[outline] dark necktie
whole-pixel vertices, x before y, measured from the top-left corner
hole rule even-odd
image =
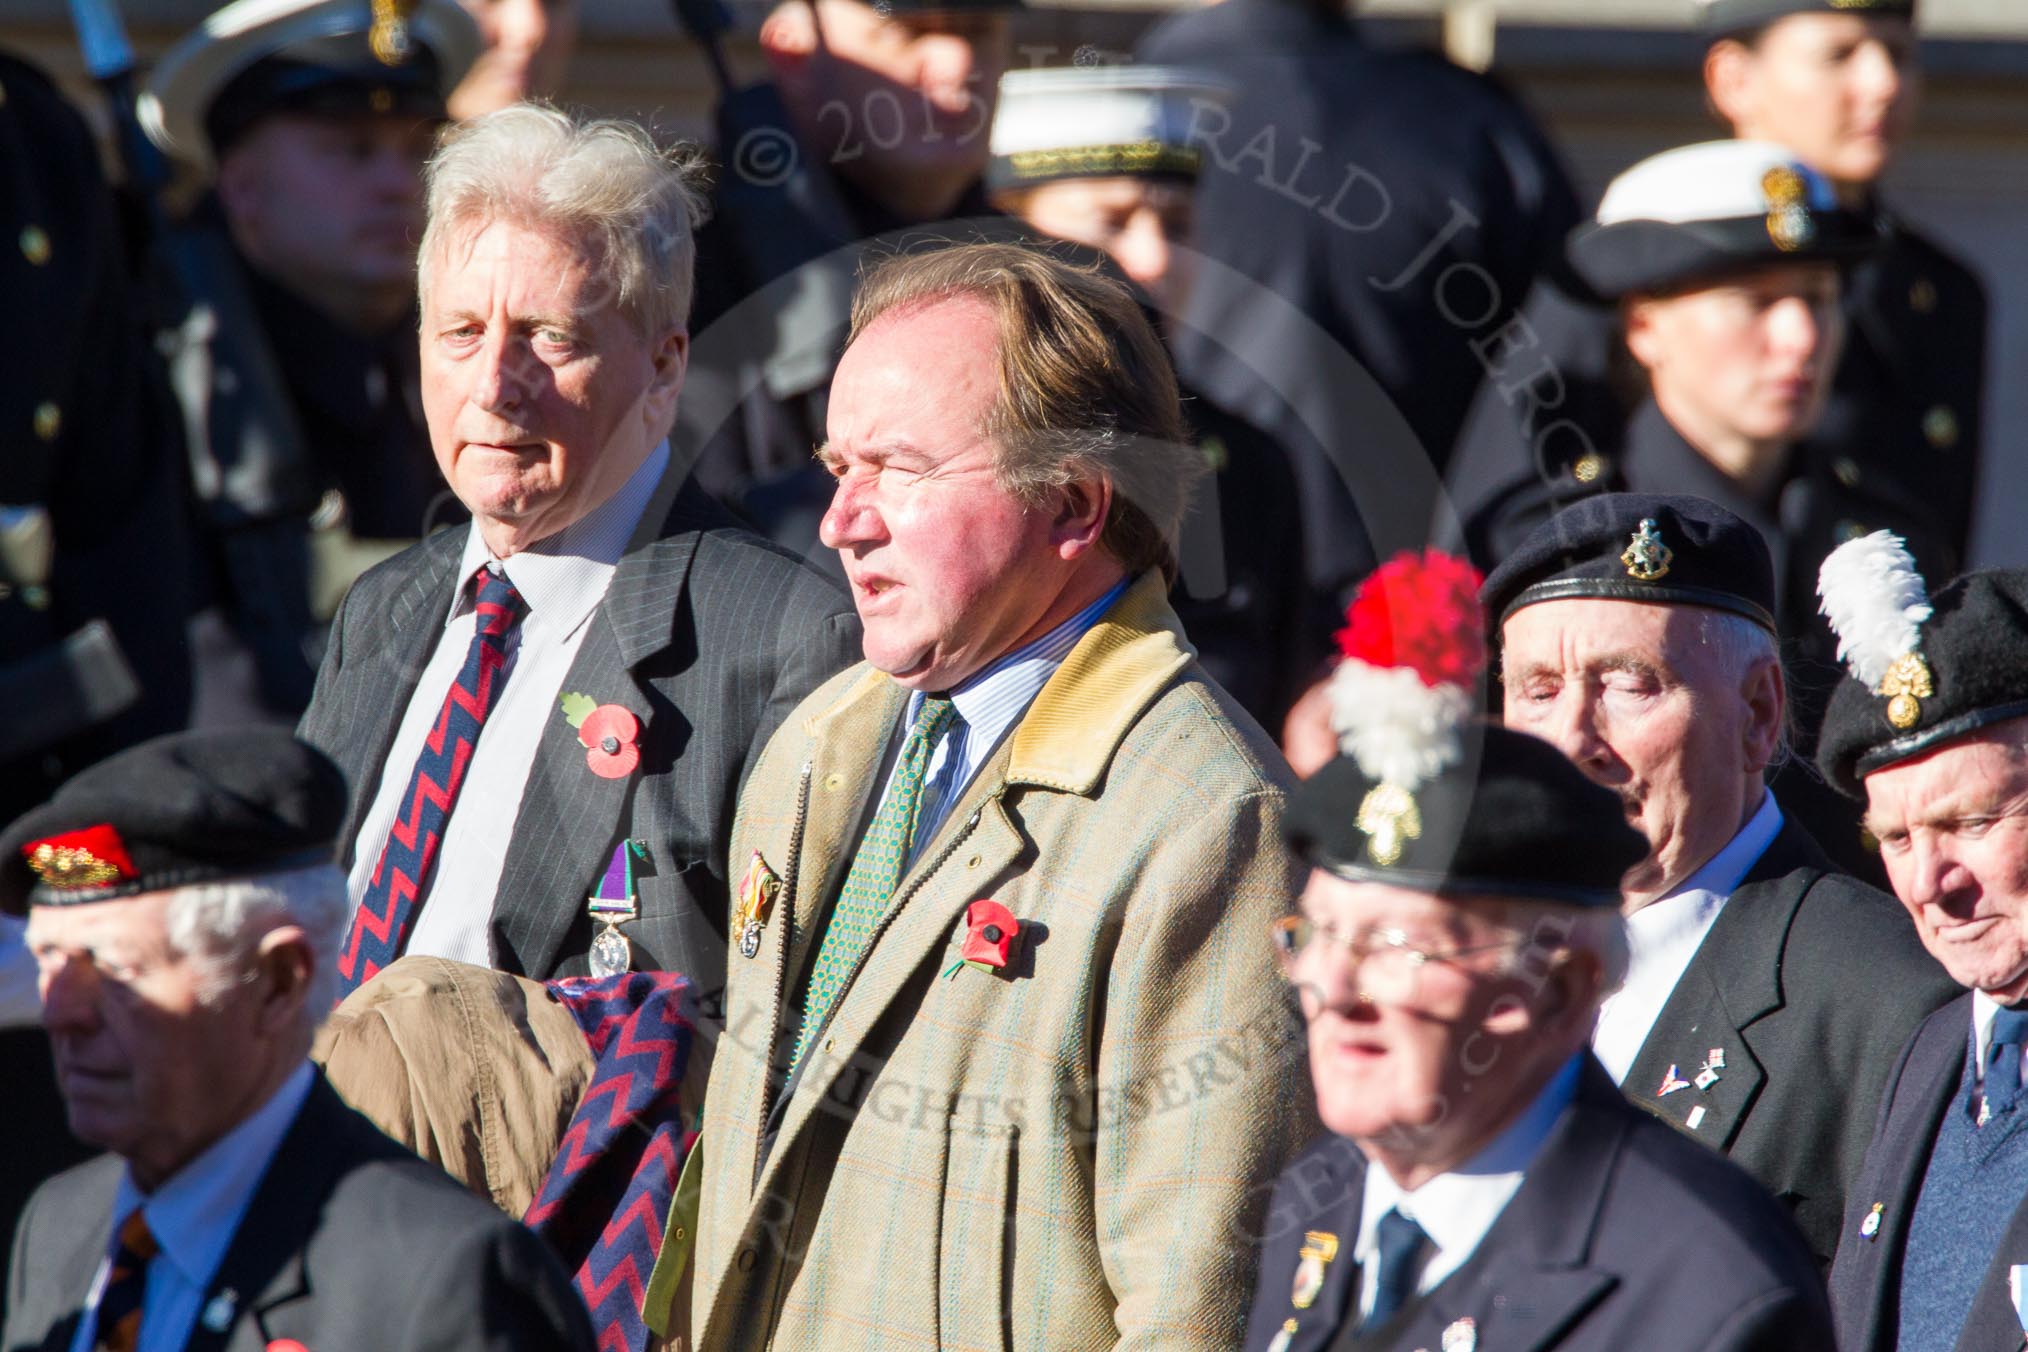
[[[1987,1066],[1983,1086],[1986,1110],[1981,1119],[2012,1110],[2021,1094],[2023,1041],[2028,1039],[2028,1009],[2002,1008],[1997,1012],[1992,1026]]]
[[[133,1352],[138,1342],[148,1264],[160,1249],[139,1206],[115,1230],[108,1277],[97,1307],[93,1348],[105,1352]]]
[[[509,635],[528,608],[504,573],[485,568],[476,573],[476,626],[467,657],[419,754],[378,863],[356,913],[339,961],[340,999],[397,958],[405,946],[430,883],[445,831],[486,717],[499,698]]]
[[[1391,1208],[1380,1220],[1377,1227],[1377,1251],[1378,1273],[1373,1307],[1361,1327],[1370,1329],[1381,1327],[1403,1307],[1414,1294],[1420,1272],[1429,1254],[1431,1246],[1428,1236],[1416,1222]]]

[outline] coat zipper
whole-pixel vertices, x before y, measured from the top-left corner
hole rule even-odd
[[[776,1090],[772,1061],[785,989],[787,969],[795,931],[795,895],[800,875],[801,854],[814,762],[806,759],[800,770],[796,811],[792,819],[777,919],[783,925],[783,936],[774,976],[774,990],[768,1027],[767,1073],[764,1078],[760,1122],[765,1124],[771,1111]],[[762,1165],[761,1151],[765,1136],[764,1130],[756,1140],[751,1178],[757,1182]]]

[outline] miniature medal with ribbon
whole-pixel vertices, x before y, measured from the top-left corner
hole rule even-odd
[[[590,950],[590,969],[593,977],[604,978],[625,972],[631,968],[631,952],[628,940],[618,929],[619,925],[637,918],[634,867],[636,857],[645,858],[644,846],[630,839],[623,839],[615,848],[607,869],[596,891],[588,900],[588,911],[603,927],[594,938]]]
[[[754,851],[747,871],[739,887],[735,907],[734,926],[738,934],[737,944],[741,956],[750,960],[758,954],[767,916],[780,886],[780,879],[767,865],[759,851]]]

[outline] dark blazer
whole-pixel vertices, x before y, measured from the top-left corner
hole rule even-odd
[[[1972,1022],[1972,995],[1964,991],[1959,998],[1932,1014],[1908,1041],[1887,1080],[1862,1172],[1853,1189],[1830,1278],[1833,1311],[1845,1352],[1892,1352],[1897,1343],[1902,1256],[1935,1136],[1958,1089]],[[1956,1345],[1960,1352],[2020,1352],[2025,1336],[2007,1287],[2010,1267],[2028,1261],[2028,1199],[2015,1212],[1991,1261]],[[1861,1228],[1877,1203],[1880,1207],[1877,1231],[1868,1237]]]
[[[1692,1145],[1627,1104],[1601,1066],[1588,1056],[1574,1099],[1559,1118],[1521,1187],[1465,1264],[1375,1334],[1334,1345],[1367,1349],[1436,1349],[1458,1320],[1473,1320],[1477,1347],[1488,1352],[1627,1352],[1719,1352],[1832,1352],[1831,1324],[1821,1282],[1799,1234],[1760,1188],[1733,1164]],[[1256,1292],[1244,1347],[1261,1352],[1291,1318],[1298,1322],[1287,1352],[1316,1352],[1333,1346],[1341,1325],[1357,1306],[1358,1270],[1350,1255],[1357,1238],[1366,1162],[1357,1148],[1344,1138],[1326,1137],[1283,1172],[1271,1202]],[[1309,1231],[1335,1236],[1339,1255],[1324,1267],[1324,1286],[1306,1311],[1293,1307],[1292,1288]]]
[[[593,928],[585,908],[622,836],[645,841],[650,861],[637,875],[640,918],[624,926],[638,968],[683,971],[710,1001],[723,986],[728,923],[727,852],[738,787],[777,724],[822,680],[860,658],[858,621],[841,589],[790,555],[741,530],[706,495],[671,472],[651,500],[634,547],[623,557],[561,689],[626,706],[641,721],[641,765],[632,775],[611,780],[591,773],[574,729],[557,710],[543,733],[512,830],[504,835],[505,861],[490,923],[494,963],[502,970],[540,980],[586,972]],[[442,531],[359,578],[340,609],[301,735],[333,756],[353,786],[353,802],[342,836],[342,865],[351,868],[361,822],[386,772],[406,776],[412,767],[386,765],[390,742],[449,612],[465,532]]]
[[[1622,1086],[1630,1099],[1727,1154],[1787,1206],[1824,1268],[1831,1261],[1849,1189],[1859,1177],[1869,1126],[1865,1108],[1877,1102],[1899,1050],[1917,1024],[1960,989],[1924,951],[1905,912],[1894,898],[1836,872],[1804,830],[1788,821],[1727,902],[1660,1014]],[[1723,1049],[1724,1066],[1706,1090],[1693,1083],[1713,1048]],[[1670,1066],[1690,1086],[1660,1095]],[[1686,1120],[1701,1107],[1700,1124],[1691,1130]]]
[[[200,1314],[185,1352],[262,1352],[275,1339],[293,1339],[312,1352],[354,1349],[486,1349],[490,1352],[590,1352],[594,1339],[583,1304],[556,1258],[536,1236],[388,1138],[341,1101],[321,1076],[273,1156],[199,1310],[227,1291],[236,1294],[236,1315],[223,1331],[207,1329]],[[4,1352],[66,1352],[108,1240],[114,1196],[125,1164],[107,1154],[58,1176],[40,1189],[25,1212],[10,1274]]]

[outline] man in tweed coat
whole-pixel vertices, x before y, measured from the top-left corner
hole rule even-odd
[[[728,838],[738,785],[777,724],[814,686],[849,662],[857,626],[837,589],[811,568],[739,529],[692,485],[665,441],[687,365],[694,190],[689,173],[631,124],[582,121],[524,104],[473,121],[446,141],[430,164],[429,224],[421,249],[423,403],[444,477],[473,514],[471,529],[442,532],[363,575],[341,606],[301,735],[337,760],[354,790],[339,849],[359,918],[339,959],[347,980],[363,981],[403,952],[452,959],[541,980],[586,972],[595,938],[616,965],[684,972],[709,1001],[724,977]],[[486,703],[465,686],[488,590],[502,581],[523,612],[506,630]],[[438,744],[470,741],[470,756],[437,775]],[[406,879],[418,894],[405,916],[388,916]],[[477,709],[477,726],[454,734],[457,706]],[[614,908],[595,917],[587,898],[609,896]]]
[[[1181,429],[1174,379],[1159,344],[1123,287],[1012,245],[966,245],[891,262],[862,287],[831,400],[824,458],[837,483],[821,533],[840,552],[865,628],[866,663],[821,686],[775,735],[742,795],[733,849],[748,871],[734,910],[727,1014],[707,1098],[690,1322],[696,1348],[1231,1348],[1240,1336],[1268,1183],[1313,1127],[1298,1024],[1267,934],[1294,894],[1294,866],[1278,845],[1287,774],[1267,738],[1199,668],[1166,600],[1167,543],[1202,464]],[[690,1226],[671,1223],[663,1263],[680,1262]]]

